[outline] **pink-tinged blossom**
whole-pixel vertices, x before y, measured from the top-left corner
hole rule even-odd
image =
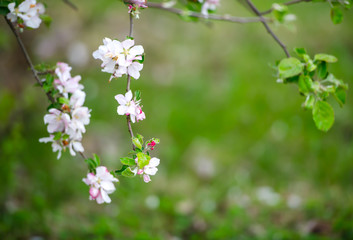
[[[135,109],[135,114],[136,115],[131,115],[132,118],[134,116],[134,119],[135,117],[137,122],[145,119],[146,118],[145,114],[142,110],[140,106],[137,106]],[[135,122],[134,120],[133,122]]]
[[[49,110],[49,114],[46,114],[44,117],[44,123],[49,125],[48,126],[47,129],[49,133],[60,132],[65,131],[70,121],[70,116],[66,113],[64,113],[57,109],[52,108],[52,109]]]
[[[107,168],[103,166],[100,166],[96,168],[96,174],[92,173],[88,173],[86,178],[82,179],[84,183],[90,186],[90,188],[89,192],[90,196],[89,199],[91,200],[95,200],[99,204],[106,202],[106,203],[110,203],[111,201],[110,197],[107,195],[112,193],[116,190],[114,185],[113,182],[118,182],[119,180],[112,175],[107,169]]]
[[[59,62],[57,64],[57,69],[56,67],[55,72],[58,77],[60,81],[61,82],[65,82],[69,79],[71,78],[71,73],[72,67],[70,67],[67,63]]]
[[[42,138],[39,139],[39,142],[48,143],[48,142],[52,142],[52,146],[53,152],[57,152],[58,150],[58,154],[57,158],[58,160],[61,156],[61,153],[63,149],[63,148],[59,141],[55,141],[54,139],[54,135],[50,135],[50,137],[46,137]]]
[[[14,7],[17,5],[14,2],[9,4],[8,8],[11,12],[7,14],[7,18],[12,22],[16,22],[18,17],[22,19],[24,23],[25,26],[32,28],[38,28],[40,25],[42,20],[39,16],[39,15],[44,13],[45,11],[44,5],[40,3],[36,3],[36,0],[25,0],[25,1],[21,3],[18,7],[18,8]]]
[[[157,166],[160,164],[160,159],[153,157],[152,159],[151,157],[149,164],[147,165],[142,169],[137,170],[137,174],[139,175],[143,174],[143,178],[146,183],[150,182],[151,180],[150,176],[152,176],[156,174],[158,170]]]
[[[211,11],[215,11],[217,7],[218,5],[219,7],[220,1],[221,0],[199,0],[199,2],[203,3],[202,7],[201,12],[203,15],[208,15],[208,13],[211,9]]]
[[[156,145],[156,142],[152,140],[151,142],[147,144],[150,148],[151,146],[151,150],[154,150],[154,146]]]
[[[76,152],[84,152],[84,149],[82,144],[81,141],[80,143],[81,139],[79,140],[71,140],[68,147],[69,147],[70,154],[73,156],[76,156]]]

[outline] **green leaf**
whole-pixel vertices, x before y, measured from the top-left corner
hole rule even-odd
[[[304,49],[306,48],[294,48],[294,50],[299,57],[301,57],[305,54],[307,54],[306,50]]]
[[[10,11],[9,10],[7,7],[2,7],[1,5],[0,10],[0,15],[6,16]]]
[[[327,132],[332,126],[334,122],[334,111],[330,104],[324,101],[319,101],[321,100],[317,101],[316,102],[313,109],[313,118],[316,125],[319,130]]]
[[[99,155],[93,154],[93,158],[95,162],[95,166],[97,167],[100,165],[100,161],[101,162],[99,157],[97,156]]]
[[[52,18],[50,16],[46,15],[40,15],[40,17],[45,25],[48,27],[50,27],[52,20]]]
[[[315,96],[310,94],[311,95],[308,95],[303,105],[304,108],[307,109],[312,109],[314,105],[316,98],[315,100]]]
[[[133,177],[136,175],[131,171],[130,167],[128,167],[122,172],[122,176],[129,177]]]
[[[317,69],[318,77],[321,79],[325,79],[328,73],[327,70],[327,63],[323,61],[322,61],[317,65]]]
[[[149,164],[150,157],[147,155],[141,152],[142,153],[137,153],[138,163],[138,167],[141,169],[147,165]]]
[[[70,101],[69,103],[69,99],[63,97],[59,97],[61,98],[58,98],[58,101],[59,103],[69,105]]]
[[[135,98],[137,101],[141,99],[141,91],[140,90],[136,90],[134,96],[135,94]]]
[[[282,59],[278,66],[279,76],[281,78],[289,78],[300,74],[303,70],[303,64],[296,58],[293,57],[289,58]]]
[[[303,93],[307,93],[312,91],[312,87],[313,83],[312,79],[308,76],[300,75],[298,83],[299,89],[299,91]]]
[[[346,93],[345,89],[344,89],[340,87],[338,88],[337,88],[335,93],[334,95],[336,99],[336,100],[340,105],[342,108],[343,106],[346,102]]]
[[[96,169],[94,160],[91,158],[86,159],[84,160],[87,164],[90,172],[95,172],[95,168]]]
[[[331,10],[331,19],[334,24],[338,24],[342,22],[343,20],[343,14],[342,10],[338,7],[333,7]]]
[[[63,132],[56,132],[54,136],[53,140],[57,141],[61,139],[62,133]]]
[[[314,60],[317,61],[323,61],[328,63],[332,63],[337,62],[338,59],[335,56],[326,54],[317,54],[314,56]]]
[[[139,149],[142,149],[143,141],[143,136],[139,134],[137,134],[136,137],[132,138],[132,141],[135,146]]]
[[[328,74],[328,75],[324,81],[334,84],[337,87],[341,87],[346,90],[348,89],[348,85],[347,84],[343,82],[343,80],[338,79],[332,74]]]
[[[125,165],[133,166],[136,165],[135,160],[133,158],[123,157],[124,158],[120,158],[121,163]]]
[[[126,171],[124,170],[128,168],[128,165],[123,165],[121,169],[120,170],[116,170],[115,172],[117,175],[121,175],[123,171]]]

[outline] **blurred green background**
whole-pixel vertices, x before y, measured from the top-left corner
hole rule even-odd
[[[80,157],[71,157],[68,152],[58,161],[49,144],[38,143],[38,139],[47,135],[43,119],[48,103],[42,90],[33,86],[35,82],[15,40],[4,20],[0,20],[0,137],[0,239],[7,239],[216,239],[353,239],[353,98],[349,90],[346,107],[340,108],[333,100],[336,122],[327,134],[317,130],[309,112],[300,108],[304,98],[299,95],[295,85],[276,84],[275,71],[268,66],[285,56],[281,50],[258,22],[244,25],[221,22],[207,22],[189,23],[172,14],[147,8],[135,22],[134,33],[136,43],[144,45],[146,56],[141,78],[132,82],[132,90],[141,89],[146,120],[133,125],[134,131],[148,137],[159,137],[161,142],[154,154],[162,160],[158,173],[148,185],[139,178],[127,179],[122,177],[109,205],[100,205],[88,200],[88,187],[81,181],[87,172],[87,167]],[[101,44],[104,37],[124,39],[129,29],[127,9],[121,2],[114,0],[87,1],[74,0],[80,11],[74,11],[60,1],[47,1],[47,12],[54,20],[51,27],[22,33],[23,39],[36,63],[45,62],[53,64],[60,60],[73,66],[72,75],[81,75],[87,96],[85,105],[92,109],[91,122],[83,139],[86,156],[96,152],[109,169],[120,168],[119,158],[127,154],[131,147],[125,119],[117,115],[114,95],[125,92],[126,78],[116,79],[108,83],[109,75],[101,72],[100,61],[94,60],[91,55]],[[311,55],[322,52],[338,56],[339,62],[331,65],[331,71],[352,86],[353,41],[353,12],[346,11],[342,25],[332,25],[329,3],[302,3],[289,8],[297,15],[296,32],[281,26],[273,27],[288,48],[305,47]],[[239,2],[222,0],[218,12],[241,16],[253,16]],[[274,1],[253,1],[262,10],[268,9]]]

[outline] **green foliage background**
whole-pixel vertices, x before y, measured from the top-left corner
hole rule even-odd
[[[171,14],[147,8],[135,22],[134,35],[137,43],[144,46],[146,55],[142,77],[132,83],[132,90],[140,89],[147,119],[133,126],[135,131],[147,137],[160,137],[161,143],[154,153],[162,160],[158,173],[148,185],[138,178],[128,179],[120,178],[121,183],[112,197],[113,203],[109,205],[100,205],[88,200],[88,188],[81,180],[87,173],[87,166],[80,157],[73,158],[67,152],[59,161],[49,145],[39,143],[38,139],[47,135],[43,117],[46,112],[47,101],[42,90],[33,86],[34,80],[14,39],[4,20],[0,21],[0,137],[0,239],[331,239],[353,239],[353,99],[349,90],[346,106],[342,109],[332,100],[337,120],[328,134],[317,130],[309,112],[300,108],[304,99],[298,93],[295,85],[276,84],[275,71],[268,66],[285,56],[260,23],[241,25],[219,22],[188,23]],[[108,0],[92,1],[77,0],[78,12],[74,11],[60,1],[47,1],[47,14],[54,18],[50,30],[43,26],[38,30],[24,32],[23,38],[36,63],[43,61],[55,64],[57,60],[68,62],[67,48],[73,42],[85,43],[88,54],[89,63],[79,66],[73,65],[72,75],[81,74],[87,95],[86,105],[92,109],[92,117],[83,141],[87,154],[98,153],[103,164],[114,170],[120,167],[119,158],[125,156],[131,148],[125,120],[117,115],[114,95],[125,92],[125,77],[108,83],[109,75],[100,71],[100,63],[90,56],[105,37],[124,39],[128,33],[128,14],[125,6],[118,1]],[[352,86],[353,38],[351,11],[344,12],[343,24],[333,25],[330,19],[330,8],[328,3],[304,3],[289,8],[297,15],[297,32],[292,32],[281,26],[274,29],[290,48],[305,47],[311,55],[322,52],[334,55],[340,60],[331,66],[331,72]],[[256,193],[262,186],[269,186],[280,195],[278,205],[270,206],[259,200]],[[252,15],[235,1],[223,1],[218,13],[247,16]],[[295,209],[287,207],[287,200],[292,193],[302,198],[301,205]],[[254,1],[261,10],[268,9],[273,1]]]

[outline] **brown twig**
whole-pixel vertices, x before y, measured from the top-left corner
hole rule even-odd
[[[64,0],[62,1],[76,11],[78,11],[78,10],[77,6],[70,1],[68,0]]]
[[[132,128],[131,123],[130,115],[129,115],[127,116],[126,116],[128,128],[128,130],[132,139],[134,136]],[[130,24],[129,37],[132,38],[133,34],[133,16],[130,12],[129,17],[130,15]],[[131,76],[128,73],[127,75],[127,83],[126,92],[130,91]],[[133,143],[132,146],[133,150],[135,150],[135,146]]]
[[[43,84],[41,80],[38,75],[37,71],[35,69],[31,59],[23,43],[19,34],[10,20],[7,19],[6,16],[4,17],[7,23],[14,34],[18,43],[19,44],[23,54],[32,72],[34,77],[39,85],[43,88]],[[51,93],[46,93],[47,96],[49,100],[53,103],[55,102],[54,98],[49,94]]]
[[[246,1],[253,12],[260,18],[262,23],[266,29],[267,31],[281,47],[289,59],[290,55],[287,49],[287,48],[279,39],[274,33],[268,25],[265,20],[261,13],[259,11],[251,1],[252,0],[246,0]]]
[[[154,8],[170,12],[176,14],[180,16],[191,17],[220,21],[224,21],[238,23],[243,23],[241,24],[247,23],[260,22],[261,20],[260,18],[254,17],[256,18],[250,17],[237,17],[229,15],[221,15],[211,14],[205,15],[201,13],[197,12],[191,11],[170,7],[165,3],[147,2],[146,5],[151,8]],[[128,3],[134,3],[130,0],[126,0],[123,2]],[[265,21],[269,21],[271,20],[266,18]]]
[[[313,0],[294,0],[284,3],[282,4],[284,5],[288,5],[286,6],[292,5],[303,2],[310,2]],[[266,15],[270,13],[275,9],[271,8],[270,9],[265,11],[261,12],[261,15]]]

